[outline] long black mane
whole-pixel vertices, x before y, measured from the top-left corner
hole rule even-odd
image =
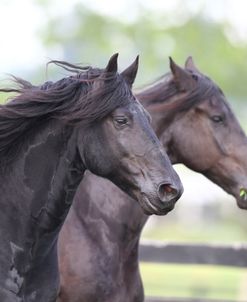
[[[144,106],[151,109],[152,108],[158,111],[163,109],[167,110],[167,115],[171,114],[175,112],[182,112],[188,110],[200,102],[214,97],[221,98],[224,96],[221,90],[211,79],[204,75],[200,73],[194,73],[191,75],[195,77],[195,85],[193,89],[189,89],[183,93],[179,93],[176,83],[175,84],[171,71],[158,79],[152,83],[135,92],[138,97]]]
[[[86,127],[97,121],[101,120],[118,107],[129,103],[132,96],[131,90],[121,75],[117,73],[107,73],[102,69],[94,68],[90,67],[84,68],[64,62],[56,61],[55,63],[66,69],[73,74],[55,82],[50,81],[39,86],[35,86],[28,82],[22,79],[14,77],[15,87],[8,89],[0,89],[0,91],[18,93],[15,97],[4,105],[0,105],[0,162],[4,157],[9,157],[11,152],[26,136],[30,131],[35,131],[35,128],[42,123],[52,119],[60,120],[70,125],[74,125],[79,124]],[[74,68],[67,68],[71,66]]]

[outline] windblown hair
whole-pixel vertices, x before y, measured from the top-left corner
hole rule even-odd
[[[106,72],[102,69],[88,67],[84,68],[79,66],[60,61],[51,61],[73,74],[56,82],[49,81],[40,86],[35,86],[28,82],[19,78],[13,77],[17,87],[8,89],[0,89],[0,91],[18,93],[15,97],[4,105],[0,105],[0,159],[9,154],[12,148],[26,136],[27,132],[31,131],[35,131],[35,127],[46,121],[53,119],[61,120],[65,123],[73,126],[79,124],[84,127],[90,126],[93,123],[101,120],[118,107],[123,106],[134,100],[130,88],[122,77],[117,73]]]
[[[199,103],[208,99],[216,98],[222,101],[224,96],[221,90],[211,79],[204,75],[200,73],[196,74],[193,72],[192,76],[194,76],[195,84],[193,89],[189,89],[183,93],[180,93],[178,89],[171,73],[166,74],[151,84],[144,87],[140,90],[135,93],[137,97],[145,107],[155,111],[166,110],[166,115],[171,115],[174,113],[186,111]]]

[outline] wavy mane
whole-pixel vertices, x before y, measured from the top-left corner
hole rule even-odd
[[[4,105],[0,105],[0,159],[7,156],[15,146],[22,141],[30,131],[34,131],[40,124],[52,119],[60,120],[69,125],[80,125],[86,127],[93,123],[101,120],[119,106],[123,106],[133,100],[131,90],[121,75],[117,73],[107,73],[102,69],[74,65],[61,61],[51,61],[73,74],[55,82],[46,82],[39,86],[35,86],[28,82],[22,79],[14,77],[15,87],[8,89],[0,89],[0,91],[18,93],[15,97]]]
[[[199,103],[207,99],[214,97],[221,98],[222,100],[223,93],[219,87],[208,77],[200,73],[196,74],[193,71],[193,76],[196,76],[196,84],[194,88],[182,93],[179,92],[174,81],[171,73],[169,72],[158,79],[152,83],[135,92],[135,93],[140,100],[143,105],[153,111],[167,110],[167,115],[187,110]]]

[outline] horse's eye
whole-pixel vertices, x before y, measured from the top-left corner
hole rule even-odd
[[[224,119],[223,116],[217,115],[213,116],[212,115],[211,119],[213,122],[218,123],[223,123]]]
[[[114,120],[115,124],[119,126],[123,126],[127,124],[128,123],[128,119],[125,117],[115,117]]]
[[[198,81],[198,76],[194,74],[192,74],[192,78],[196,81]]]

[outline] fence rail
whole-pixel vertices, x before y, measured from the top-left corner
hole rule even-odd
[[[247,267],[247,244],[231,244],[233,245],[225,244],[193,244],[175,243],[151,241],[142,241],[140,245],[139,256],[140,261],[146,262],[184,264],[195,264],[214,265],[240,267]],[[235,302],[237,301],[216,300],[199,298],[195,299],[191,298],[157,298],[147,297],[145,301],[148,302]]]

